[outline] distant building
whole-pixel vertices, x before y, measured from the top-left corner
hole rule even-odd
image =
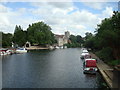
[[[68,43],[70,35],[70,33],[71,32],[67,31],[66,30],[65,35],[57,35],[56,33],[55,37],[57,41],[58,46],[63,46],[63,45]]]

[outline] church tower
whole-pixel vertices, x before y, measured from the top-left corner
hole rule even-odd
[[[65,32],[65,36],[68,40],[70,36],[70,32],[68,31]]]

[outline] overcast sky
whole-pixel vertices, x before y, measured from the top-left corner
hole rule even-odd
[[[114,10],[117,11],[118,9],[118,3],[116,2],[76,2],[8,2],[0,2],[0,30],[6,33],[14,33],[14,29],[16,25],[20,25],[25,31],[27,29],[28,25],[39,21],[43,21],[47,24],[51,26],[52,30],[53,33],[58,34],[64,34],[65,31],[70,31],[71,34],[79,35],[84,36],[85,34],[85,32],[94,32],[97,25],[97,24],[101,23],[101,19],[102,20],[111,16],[112,16]]]

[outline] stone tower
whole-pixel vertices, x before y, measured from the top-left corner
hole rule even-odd
[[[65,36],[68,40],[70,36],[70,32],[68,31],[65,32]]]

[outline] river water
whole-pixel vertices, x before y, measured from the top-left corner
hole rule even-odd
[[[101,84],[103,81],[99,73],[98,73],[95,75],[91,75],[83,74],[83,62],[80,58],[80,53],[81,55],[82,51],[80,48],[70,48],[68,49],[58,49],[50,51],[48,50],[35,51],[31,51],[27,53],[21,54],[16,54],[5,56],[2,59],[2,75],[3,83],[2,81],[3,87],[4,88],[97,88],[101,87]]]

